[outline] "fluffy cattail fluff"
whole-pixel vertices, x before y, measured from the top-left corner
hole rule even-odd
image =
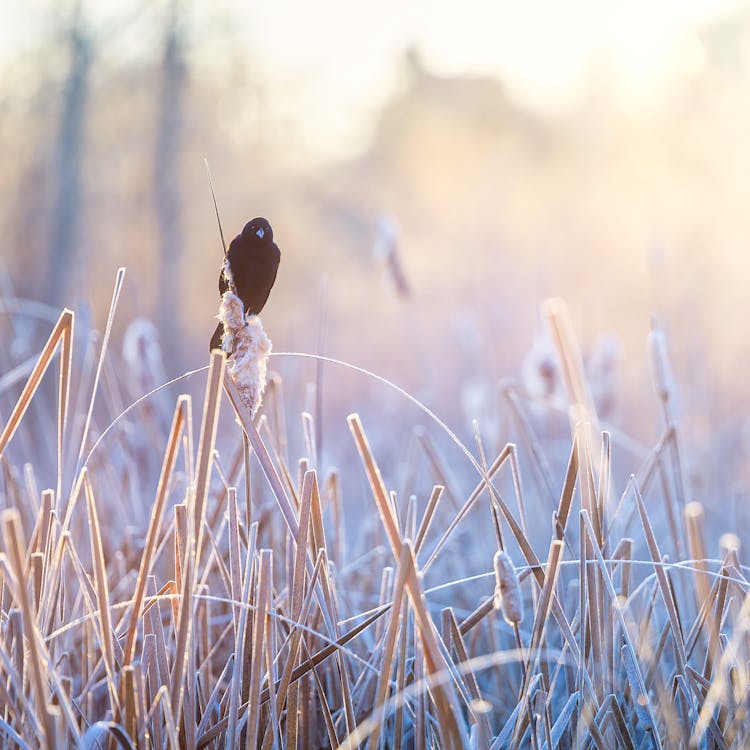
[[[224,292],[219,313],[219,318],[224,328],[222,347],[229,356],[226,367],[228,373],[235,384],[244,403],[253,416],[261,404],[266,384],[267,359],[271,349],[271,342],[266,335],[260,318],[256,315],[245,315],[243,303],[238,296],[230,292]]]
[[[222,266],[222,271],[223,275],[227,282],[229,290],[234,293],[236,290],[232,270],[227,255]]]
[[[512,562],[510,558],[505,551],[497,551],[493,560],[496,582],[494,598],[494,607],[501,610],[504,618],[509,625],[517,625],[523,620],[523,607],[519,581]]]

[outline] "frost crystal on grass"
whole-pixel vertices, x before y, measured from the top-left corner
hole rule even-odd
[[[243,303],[238,296],[230,292],[224,292],[219,313],[219,318],[224,328],[222,347],[228,356],[226,369],[235,384],[244,403],[253,416],[261,404],[266,384],[267,360],[271,350],[271,342],[265,332],[260,318],[256,315],[245,315]]]

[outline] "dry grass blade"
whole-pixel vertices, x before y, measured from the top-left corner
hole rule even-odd
[[[693,501],[686,505],[684,511],[688,550],[688,554],[694,562],[695,593],[698,606],[705,601],[708,596],[711,584],[707,571],[707,565],[705,561],[707,557],[704,536],[704,510],[700,503]]]
[[[423,567],[423,571],[429,569],[455,529],[471,508],[480,495],[491,484],[491,480],[510,456],[510,444],[504,447],[483,478],[475,488],[465,503],[456,514],[436,545]],[[510,523],[514,524],[519,537],[526,539],[522,529],[514,520]],[[491,493],[496,497],[498,493]]]
[[[596,534],[586,511],[582,509],[581,514],[583,522],[583,527],[593,544],[593,551],[598,563],[602,580],[610,599],[611,610],[616,616],[619,622],[624,643],[621,652],[624,666],[631,686],[631,690],[635,697],[634,706],[641,719],[643,725],[651,734],[653,741],[657,748],[662,747],[656,727],[658,727],[652,704],[645,686],[645,682],[636,657],[637,651],[633,643],[622,609],[623,601],[618,597],[600,550],[596,544]]]
[[[14,595],[20,607],[23,618],[24,632],[28,635],[29,651],[31,663],[31,684],[35,699],[35,709],[38,714],[38,723],[44,734],[39,740],[40,745],[54,746],[56,733],[53,719],[47,710],[48,700],[46,685],[46,676],[39,646],[38,631],[31,603],[28,596],[25,583],[22,551],[25,547],[21,529],[20,516],[14,508],[2,512],[3,536],[11,567],[15,578]]]
[[[444,459],[440,454],[434,442],[428,432],[424,428],[420,428],[415,431],[418,440],[423,449],[438,480],[438,483],[444,487],[452,505],[455,511],[460,507],[460,493],[451,477]]]
[[[383,658],[380,668],[373,706],[373,712],[381,711],[380,719],[376,724],[370,738],[370,748],[378,748],[378,736],[382,733],[386,716],[382,709],[387,697],[397,638],[400,624],[402,628],[406,628],[406,623],[402,621],[402,603],[408,564],[409,549],[407,545],[402,545],[402,551],[399,561],[391,609],[391,616],[387,627],[385,641],[383,647]]]
[[[480,707],[490,705],[484,699],[476,676],[469,665],[469,655],[454,613],[449,607],[445,612],[448,619],[452,642],[457,654],[458,660],[457,668],[464,674],[467,685],[473,704]],[[488,746],[492,733],[487,712],[481,709],[478,713],[478,724],[480,728],[481,735],[478,739],[480,747]]]
[[[65,398],[60,404],[59,419],[59,432],[61,433],[67,411],[67,403],[69,390],[71,359],[71,346],[74,322],[74,313],[68,309],[64,309],[61,314],[48,339],[27,382],[22,391],[0,436],[0,455],[2,455],[8,443],[13,436],[23,418],[43,376],[46,372],[57,348],[59,341],[63,341],[63,355],[61,365],[59,394]]]
[[[182,543],[182,550],[176,556],[177,560],[182,560],[181,582],[178,578],[179,594],[178,599],[173,604],[176,636],[170,692],[171,710],[176,723],[180,723],[185,691],[185,674],[188,669],[189,652],[192,648],[192,629],[193,623],[195,566],[196,562],[194,545],[191,541],[194,532],[190,528],[190,515],[183,507],[185,520],[185,528],[177,534],[177,548]]]
[[[529,690],[532,680],[532,668],[540,657],[540,649],[549,618],[549,614],[555,595],[555,588],[562,558],[563,544],[561,540],[553,540],[550,546],[544,580],[532,630],[519,700],[523,703],[528,702]],[[517,744],[521,739],[526,728],[526,720],[529,712],[524,708],[518,715],[519,720],[513,733],[513,744]]]
[[[262,469],[270,485],[288,528],[291,534],[296,538],[298,534],[298,521],[290,500],[282,484],[278,474],[247,410],[243,405],[233,381],[226,375],[224,381],[224,387],[234,408],[235,413],[241,424],[260,463]]]
[[[315,472],[309,470],[304,477],[302,487],[299,527],[300,531],[296,541],[291,596],[291,620],[299,623],[305,601],[311,601],[311,596],[305,597],[304,587],[308,538]],[[290,686],[291,672],[297,660],[302,632],[301,628],[295,628],[290,641],[289,656],[276,696],[276,714],[269,717],[269,721],[280,721],[284,701],[287,700],[287,747],[296,749],[298,733],[299,684],[296,682]],[[263,747],[267,750],[273,738],[272,732],[267,731]],[[317,570],[324,557],[319,553],[316,568]],[[311,586],[308,594],[312,593]]]
[[[219,416],[221,387],[224,377],[226,356],[223,352],[216,350],[212,353],[206,389],[197,459],[197,468],[193,501],[193,528],[195,535],[195,553],[198,561],[202,550],[203,529],[205,518],[205,508],[208,490]]]
[[[433,517],[444,488],[440,485],[435,485],[428,501],[427,505],[415,538],[415,554],[419,554],[427,534]]]
[[[86,468],[83,471],[85,492],[87,503],[90,537],[94,569],[98,620],[97,624],[107,676],[107,682],[112,708],[116,716],[119,711],[119,702],[116,691],[117,681],[115,675],[116,670],[113,633],[109,599],[109,592],[100,525],[93,493]]]
[[[86,447],[96,396],[113,324],[119,298],[125,274],[125,267],[120,267],[117,272],[106,325],[98,361],[82,435],[74,475],[78,475],[83,464],[83,458]]]
[[[145,546],[136,580],[136,586],[133,598],[132,613],[124,652],[123,665],[129,664],[134,657],[137,627],[146,590],[147,579],[153,559],[167,495],[169,483],[175,464],[185,423],[188,413],[187,408],[188,396],[181,396],[178,400],[175,410],[160,475],[147,533]]]
[[[571,694],[560,712],[553,725],[550,732],[551,738],[551,746],[547,743],[543,746],[542,750],[551,750],[558,746],[565,732],[569,730],[571,722],[576,710],[580,696],[580,692],[576,691]]]
[[[260,703],[261,681],[263,661],[264,637],[271,599],[272,551],[264,548],[260,553],[260,561],[258,582],[255,600],[255,616],[253,626],[252,655],[250,671],[249,710],[247,724],[246,748],[255,748],[258,743],[258,738],[260,714]]]
[[[654,564],[654,569],[670,623],[672,637],[678,661],[678,668],[681,674],[685,674],[687,659],[685,650],[684,639],[673,593],[665,571],[661,564],[662,558],[651,523],[648,517],[643,501],[636,483],[635,488],[635,498],[652,560]]]
[[[576,433],[574,437],[572,448],[568,462],[566,474],[560,499],[554,518],[555,528],[558,540],[564,538],[575,489],[579,466],[578,461],[579,450],[577,445],[578,441],[578,434]]]
[[[377,508],[386,531],[394,558],[398,560],[400,556],[402,542],[397,522],[393,514],[387,491],[378,466],[373,455],[359,417],[357,414],[351,414],[347,419],[355,441],[361,459],[365,467]]]
[[[256,521],[251,528],[250,542],[248,548],[245,565],[245,573],[243,577],[242,604],[238,620],[233,657],[233,664],[232,679],[230,687],[230,700],[227,721],[227,747],[234,747],[239,729],[237,725],[239,712],[239,705],[242,692],[243,659],[245,651],[245,642],[247,629],[247,621],[250,614],[249,604],[250,600],[250,590],[252,583],[251,569],[255,552],[255,540],[257,536],[258,525]]]
[[[591,432],[595,435],[600,435],[600,430],[595,408],[585,380],[582,359],[567,306],[562,299],[550,299],[545,302],[543,310],[549,324],[562,374],[563,381],[574,412],[571,416],[571,426],[574,431],[577,421],[582,420],[591,424]]]
[[[439,729],[443,746],[451,750],[465,747],[468,742],[464,727],[459,723],[457,717],[461,715],[457,697],[449,676],[450,670],[444,660],[433,621],[429,615],[411,544],[407,540],[404,544],[408,549],[408,553],[405,557],[407,566],[406,587],[414,614],[416,627],[424,648],[424,661],[427,678],[436,681],[430,683],[432,696],[437,712]]]
[[[714,670],[715,675],[702,706],[690,742],[696,744],[702,740],[704,734],[713,721],[713,714],[720,701],[722,695],[727,688],[727,677],[730,665],[738,663],[738,656],[750,632],[750,591],[745,596],[736,620],[737,625],[731,638],[724,648],[724,652]]]

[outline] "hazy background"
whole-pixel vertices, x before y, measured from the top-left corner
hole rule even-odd
[[[227,240],[256,214],[269,217],[283,255],[278,281],[262,317],[277,351],[317,351],[322,319],[324,352],[393,378],[463,430],[475,416],[493,419],[497,380],[518,373],[541,328],[538,304],[551,294],[568,300],[585,350],[595,353],[604,334],[614,355],[617,400],[609,420],[649,443],[658,433],[658,414],[648,382],[646,335],[654,313],[666,328],[683,396],[682,411],[698,443],[702,434],[733,443],[736,479],[743,475],[748,364],[747,324],[750,148],[750,6],[728,2],[509,2],[465,0],[459,3],[342,2],[59,2],[7,0],[0,7],[0,262],[5,293],[84,311],[102,328],[117,266],[126,265],[128,274],[115,332],[116,346],[134,316],[151,317],[160,333],[167,376],[204,364],[218,303],[217,279],[221,250],[202,159],[210,161]],[[370,395],[368,382],[329,375],[326,399],[332,408]],[[383,215],[396,229],[399,271],[384,259],[378,226]]]

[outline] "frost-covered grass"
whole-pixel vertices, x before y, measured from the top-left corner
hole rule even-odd
[[[477,747],[670,747],[741,748],[750,745],[750,588],[738,549],[743,531],[723,536],[719,556],[706,530],[707,511],[688,497],[684,453],[665,341],[658,329],[650,335],[656,402],[664,428],[656,444],[641,455],[597,418],[565,307],[556,301],[545,306],[558,375],[570,416],[570,439],[548,432],[551,403],[530,400],[523,384],[504,379],[498,391],[505,429],[497,446],[483,439],[478,424],[471,449],[416,400],[362,371],[326,362],[326,389],[341,388],[346,374],[364,394],[375,384],[404,406],[397,420],[365,403],[346,419],[292,411],[289,405],[306,384],[271,375],[262,408],[253,419],[217,352],[206,367],[159,389],[152,341],[132,339],[121,362],[108,341],[121,281],[119,276],[106,331],[78,347],[72,312],[64,311],[53,327],[30,305],[4,300],[1,324],[5,341],[24,344],[0,351],[0,527],[0,736],[5,747],[107,747],[107,735],[124,747]],[[199,417],[191,389],[203,394]]]

